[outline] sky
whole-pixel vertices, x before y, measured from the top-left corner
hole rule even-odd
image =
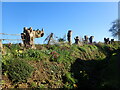
[[[120,0],[0,0],[0,1],[5,2],[118,2]]]
[[[72,37],[72,41],[74,44],[74,37],[76,36],[80,36],[78,37],[83,38],[85,34],[86,35],[90,36],[94,36],[94,41],[99,42],[99,41],[103,42],[103,38],[106,37],[114,38],[111,35],[110,31],[109,33],[108,31],[112,25],[111,23],[118,18],[118,3],[116,2],[2,2],[2,33],[13,34],[19,34],[23,32],[23,27],[31,27],[36,30],[37,29],[44,29],[45,33],[44,37],[43,37],[36,39],[35,38],[35,43],[40,44],[42,44],[45,39],[50,33],[54,33],[54,35],[60,38],[67,34],[68,30],[72,30],[73,32]],[[5,35],[1,37],[3,38],[10,39],[18,39],[22,38],[19,36],[15,36]],[[10,41],[3,41],[3,43],[7,43],[12,42]],[[14,43],[18,43],[22,41],[20,41],[12,41]]]

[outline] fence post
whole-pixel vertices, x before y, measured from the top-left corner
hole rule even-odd
[[[47,45],[50,45],[50,40],[52,39],[53,35],[53,33],[51,33],[48,41]]]
[[[3,48],[2,41],[0,38],[0,49],[2,49]]]

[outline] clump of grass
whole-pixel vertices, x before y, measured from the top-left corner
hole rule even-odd
[[[77,83],[77,80],[73,78],[72,73],[68,72],[67,72],[64,77],[64,83],[65,81],[64,88],[71,88],[69,89],[77,88],[76,81]]]
[[[14,82],[18,82],[23,81],[30,77],[33,71],[34,70],[32,66],[31,66],[26,62],[22,60],[18,60],[17,58],[17,60],[13,59],[14,60],[8,60],[6,63],[6,65],[3,64],[3,68],[7,73],[9,77],[9,79],[13,81]]]

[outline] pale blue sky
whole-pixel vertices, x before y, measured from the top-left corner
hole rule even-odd
[[[5,2],[118,2],[120,0],[0,0],[0,1]]]
[[[57,36],[59,37],[63,37],[67,32],[70,28],[73,32],[73,38],[76,36],[80,36],[81,38],[85,35],[91,36],[91,35],[95,36],[94,42],[95,41],[103,41],[104,36],[105,37],[109,37],[112,38],[111,35],[110,31],[109,33],[108,31],[111,26],[111,22],[118,18],[118,3],[116,2],[3,2],[2,5],[2,32],[5,33],[14,34],[18,34],[22,33],[23,29],[23,27],[33,27],[33,29],[40,29],[44,28],[45,32],[45,36],[41,38],[35,40],[35,43],[43,43],[44,40],[47,36],[49,34],[52,32]],[[5,38],[10,39],[10,38],[14,39],[18,39],[21,37],[19,36],[3,36],[3,38]],[[13,41],[13,43],[16,43],[16,41]],[[74,39],[73,42],[74,44]]]

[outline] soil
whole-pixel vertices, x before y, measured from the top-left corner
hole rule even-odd
[[[47,60],[43,61],[28,61],[29,64],[35,68],[35,69],[30,78],[28,78],[25,82],[21,82],[14,84],[13,85],[12,81],[10,81],[8,77],[4,75],[2,76],[2,80],[6,82],[2,84],[2,88],[36,88],[40,87],[47,88],[59,88],[63,87],[62,79],[62,75],[64,71],[65,71],[64,66],[63,64],[60,64],[56,62],[51,62]]]

